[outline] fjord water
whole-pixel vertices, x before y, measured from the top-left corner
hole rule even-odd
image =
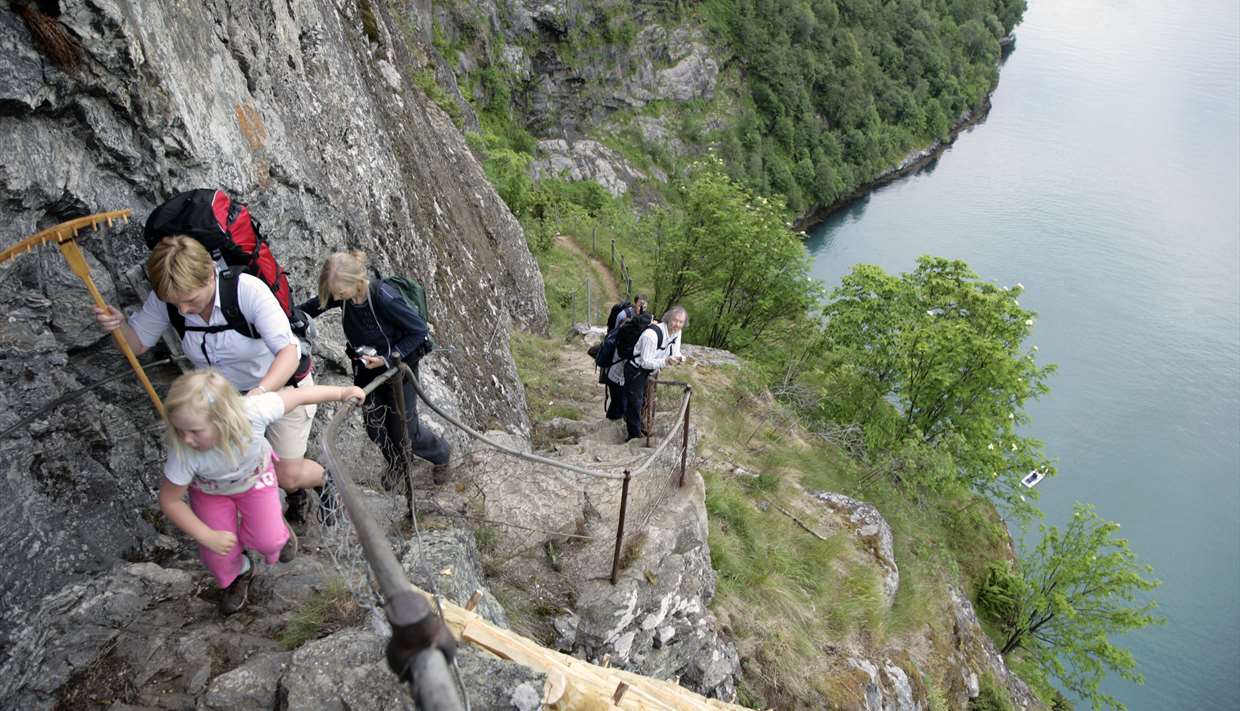
[[[1145,687],[1110,678],[1103,688],[1135,710],[1240,709],[1240,4],[1233,0],[1031,0],[1014,49],[1005,62],[988,120],[966,133],[929,169],[883,188],[820,225],[809,241],[815,276],[831,289],[855,263],[874,263],[891,272],[910,271],[921,253],[963,259],[985,278],[1026,287],[1020,303],[1040,314],[1032,336],[1042,363],[1058,363],[1050,395],[1027,407],[1033,421],[1026,432],[1044,441],[1061,474],[1038,486],[1047,521],[1061,526],[1075,501],[1093,502],[1103,517],[1122,523],[1121,532],[1164,585],[1153,594],[1169,622],[1120,639],[1133,651],[1146,678]]]

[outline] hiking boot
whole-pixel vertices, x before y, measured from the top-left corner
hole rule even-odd
[[[286,520],[285,525],[289,535],[288,539],[281,550],[279,556],[279,562],[284,563],[288,563],[295,559],[299,548],[299,542],[296,534]]]
[[[286,492],[285,500],[287,507],[284,517],[288,523],[305,524],[305,519],[304,512],[306,495],[304,490],[299,489],[291,492]]]
[[[248,555],[244,554],[246,561],[250,563],[249,568],[243,573],[237,576],[231,584],[224,590],[219,602],[219,610],[224,615],[231,615],[241,611],[247,606],[250,583],[256,568],[256,564],[249,560]]]
[[[324,485],[315,488],[319,501],[318,517],[323,526],[335,526],[341,517],[341,503],[336,491],[336,487],[329,471],[324,471]]]

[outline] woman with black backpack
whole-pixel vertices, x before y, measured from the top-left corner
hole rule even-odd
[[[342,325],[348,344],[346,351],[353,364],[354,384],[363,388],[385,370],[403,361],[416,373],[418,361],[429,348],[429,332],[425,321],[394,287],[377,279],[372,280],[368,273],[365,254],[357,252],[331,254],[323,265],[319,280],[319,295],[299,307],[313,318],[332,308],[342,308]],[[388,474],[382,480],[387,489],[395,488],[398,477],[408,470],[396,387],[380,387],[365,401],[366,434],[379,446],[389,466]],[[437,484],[446,481],[450,452],[449,444],[419,422],[416,405],[417,397],[410,382],[401,378],[409,447],[413,454],[434,464],[433,477]]]

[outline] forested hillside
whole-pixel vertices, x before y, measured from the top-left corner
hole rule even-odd
[[[1000,40],[1010,33],[1025,9],[1025,0],[899,0],[707,0],[699,10],[715,34],[731,52],[752,100],[752,112],[743,112],[735,126],[724,132],[720,148],[733,173],[760,192],[785,194],[789,208],[798,213],[814,205],[829,205],[901,160],[905,154],[946,135],[963,113],[978,106],[997,81]]]

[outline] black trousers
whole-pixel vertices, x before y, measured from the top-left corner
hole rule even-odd
[[[604,382],[607,388],[609,402],[606,411],[606,418],[610,420],[619,420],[624,416],[625,410],[626,395],[623,386],[617,384],[608,379]]]
[[[411,463],[407,461],[405,453],[405,436],[407,436],[412,454],[435,464],[447,464],[450,456],[450,445],[429,429],[421,426],[417,410],[417,396],[411,383],[403,377],[399,386],[403,392],[407,429],[403,430],[397,399],[396,384],[390,383],[380,386],[365,402],[365,420],[367,436],[379,446],[393,474],[404,475]]]
[[[644,404],[645,388],[651,372],[634,366],[626,362],[624,372],[625,383],[623,387],[624,403],[624,416],[627,434],[627,440],[643,436],[641,428],[641,414]]]

